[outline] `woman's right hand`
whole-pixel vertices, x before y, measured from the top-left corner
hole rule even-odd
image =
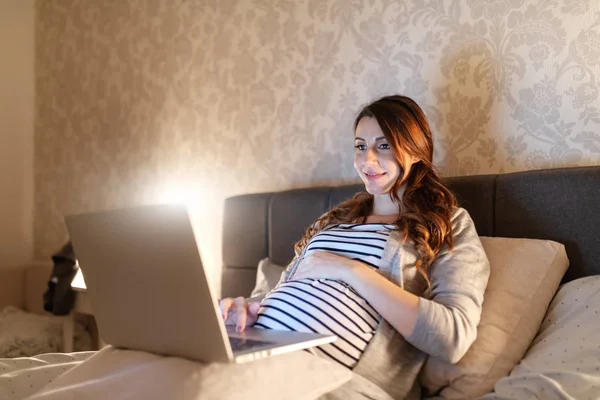
[[[221,312],[225,325],[235,325],[238,332],[242,332],[247,326],[253,326],[257,320],[258,316],[258,311],[260,307],[260,302],[252,302],[248,303],[244,297],[238,297],[236,298],[225,298],[220,300],[219,304]]]

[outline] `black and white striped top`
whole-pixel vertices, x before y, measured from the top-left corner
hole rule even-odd
[[[317,354],[328,357],[351,369],[355,366],[374,334],[380,315],[356,292],[344,282],[324,279],[306,279],[294,280],[293,276],[269,294],[262,302],[255,327],[266,329],[335,334],[339,338],[336,342],[318,347],[314,349]],[[364,262],[374,268],[378,268],[387,239],[393,226],[384,224],[338,224],[327,227],[314,236],[308,243],[304,256],[316,250],[324,250]]]
[[[389,224],[341,224],[331,225],[318,232],[308,243],[305,256],[316,250],[324,250],[349,258],[361,261],[374,268],[378,269],[382,254],[389,235],[394,226]]]

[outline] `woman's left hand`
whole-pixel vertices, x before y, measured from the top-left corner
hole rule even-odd
[[[294,274],[291,278],[295,280],[307,278],[319,279],[320,278],[334,280],[342,280],[349,284],[355,268],[363,264],[358,261],[347,258],[339,255],[324,251],[316,250],[305,257],[301,260]]]

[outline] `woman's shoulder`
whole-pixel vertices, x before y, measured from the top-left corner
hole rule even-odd
[[[470,214],[469,213],[465,208],[458,206],[457,206],[452,209],[451,213],[451,217],[452,219],[461,218],[470,218]]]
[[[465,208],[457,206],[452,210],[451,214],[450,219],[453,229],[453,230],[470,226],[474,226],[473,220],[469,212]]]

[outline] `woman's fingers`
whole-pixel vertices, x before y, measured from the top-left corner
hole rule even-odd
[[[230,298],[225,298],[221,300],[220,299],[219,305],[223,319],[226,323],[229,313],[234,301],[234,299]]]
[[[256,322],[258,311],[260,307],[260,302],[253,302],[249,304],[244,297],[238,297],[236,298],[227,298],[220,300],[219,305],[222,315],[226,325],[236,325],[236,330],[239,332],[243,331],[246,326],[252,325]]]
[[[248,315],[247,317],[246,326],[253,326],[256,322],[258,318],[258,312],[260,308],[260,302],[256,301],[258,302],[252,302],[248,304]]]
[[[256,301],[257,302],[253,302],[249,303],[248,307],[249,315],[250,316],[256,317],[260,308],[260,302]]]
[[[236,310],[237,314],[236,330],[239,332],[243,331],[244,327],[246,326],[247,314],[248,304],[244,297],[238,297],[234,299],[234,309]]]

